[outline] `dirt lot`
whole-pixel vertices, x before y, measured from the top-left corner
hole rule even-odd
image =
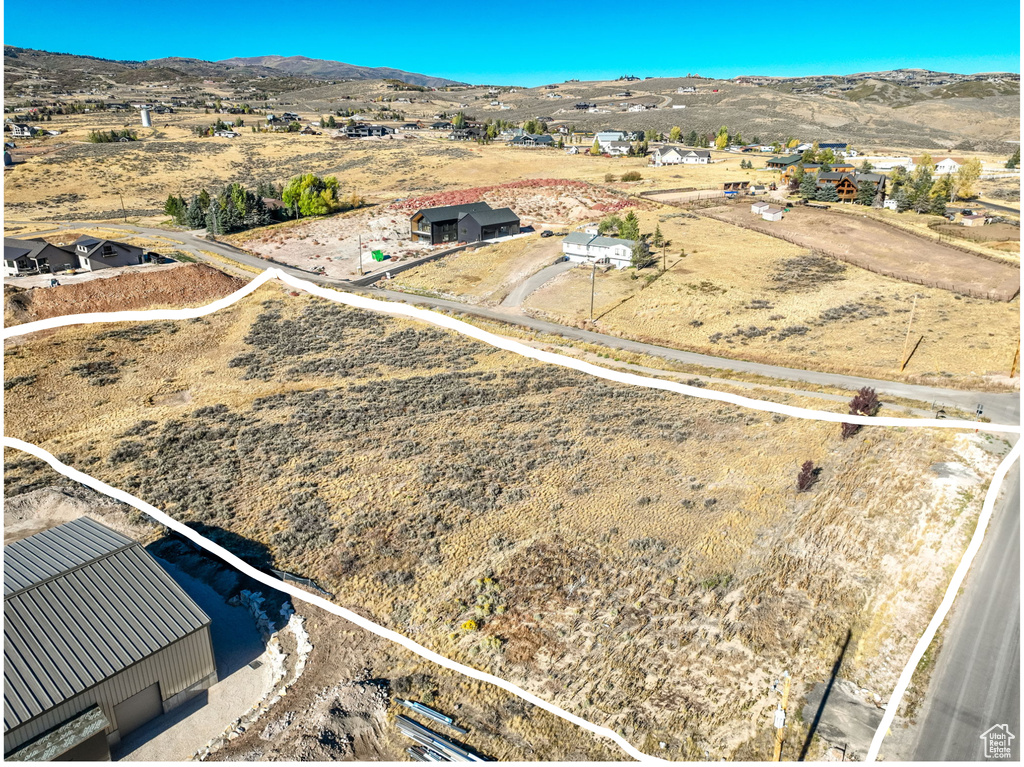
[[[204,305],[229,294],[243,286],[244,281],[202,264],[178,264],[165,267],[155,267],[121,273],[119,269],[104,270],[93,274],[101,278],[53,287],[40,287],[26,290],[6,283],[4,287],[4,319],[7,326],[53,317],[86,312],[101,312],[137,309],[180,308]]]
[[[283,699],[245,733],[212,755],[211,761],[409,761],[404,750],[413,743],[398,732],[394,717],[404,714],[486,756],[501,761],[618,761],[624,757],[618,748],[493,686],[473,682],[461,675],[425,661],[411,653],[322,610],[299,605],[313,648],[302,676]],[[453,717],[468,733],[460,736],[407,710],[398,699],[418,700]]]
[[[940,287],[964,294],[1006,301],[1018,294],[1020,286],[1020,271],[1016,268],[973,256],[914,236],[866,217],[859,219],[822,210],[796,206],[780,221],[766,222],[750,212],[748,202],[706,209],[704,213],[720,220],[755,228],[804,247],[834,255],[873,271],[915,283]]]
[[[453,244],[433,244],[411,241],[409,217],[422,208],[484,201],[494,208],[511,207],[519,216],[523,226],[538,229],[566,226],[570,223],[588,220],[622,208],[633,201],[617,191],[585,183],[553,179],[538,179],[485,187],[477,187],[410,198],[371,208],[310,221],[292,222],[236,234],[227,239],[240,247],[283,263],[308,269],[323,267],[327,277],[346,279],[358,276],[360,242],[362,249],[363,273],[387,271],[393,265],[449,247]],[[371,260],[372,250],[380,250],[387,258],[381,262]]]
[[[386,285],[390,289],[423,292],[476,304],[497,305],[518,285],[536,272],[561,258],[561,237],[542,238],[535,235],[527,238],[460,252],[399,274]]]
[[[997,223],[978,227],[967,227],[955,224],[944,224],[932,227],[933,230],[947,236],[978,242],[1004,243],[1011,242],[1020,243],[1020,227],[1005,223]]]
[[[807,686],[826,677],[841,640],[852,627],[858,644],[847,673],[862,686],[884,694],[893,683],[962,549],[982,496],[959,497],[934,483],[928,468],[936,462],[968,462],[981,477],[992,468],[951,434],[869,429],[847,441],[831,426],[610,384],[491,349],[449,332],[332,305],[268,285],[246,300],[197,322],[66,328],[24,339],[7,347],[5,414],[8,433],[51,449],[72,465],[139,495],[183,521],[203,525],[253,561],[313,577],[346,605],[451,657],[520,684],[587,718],[618,729],[640,748],[675,759],[767,754],[759,735],[768,731],[778,695],[770,686],[786,667]],[[805,459],[824,469],[811,493],[794,493],[794,474]],[[324,755],[318,732],[307,753]],[[351,679],[324,680],[321,690]]]

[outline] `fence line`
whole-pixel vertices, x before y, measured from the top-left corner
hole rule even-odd
[[[883,276],[928,287],[946,290],[971,297],[995,301],[1010,302],[1019,292],[1019,288],[1008,296],[1008,291],[980,291],[953,283],[939,280],[928,280],[912,275],[884,269],[869,263],[863,262],[853,256],[831,252],[820,248],[812,247],[788,235],[746,222],[731,221],[705,212],[702,214],[716,220],[786,241],[797,246],[853,265]]]

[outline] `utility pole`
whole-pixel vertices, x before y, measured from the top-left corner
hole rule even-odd
[[[788,671],[783,673],[784,685],[782,700],[779,705],[775,713],[774,722],[776,731],[773,761],[778,762],[781,760],[781,751],[785,736],[786,713],[790,688],[791,678]]]
[[[118,192],[122,209],[123,219],[126,224],[127,220],[126,213],[123,201],[123,195],[119,192]]]
[[[595,281],[596,275],[596,257],[593,262],[592,269],[592,278],[591,282],[592,288],[590,306],[590,321],[593,322],[594,312]]]
[[[358,236],[358,248],[359,264],[358,271],[360,275],[363,275],[362,259],[361,242],[361,232]]]
[[[907,363],[907,346],[909,341],[912,323],[916,309],[917,295],[915,292],[912,308],[910,314],[904,345],[901,357],[901,366],[900,371],[903,372]]]

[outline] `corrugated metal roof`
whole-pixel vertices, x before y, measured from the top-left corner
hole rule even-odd
[[[135,545],[134,541],[87,517],[81,517],[70,522],[4,546],[4,598],[124,547]]]
[[[139,544],[85,517],[5,547],[4,654],[4,733],[30,720],[208,624],[211,620]]]

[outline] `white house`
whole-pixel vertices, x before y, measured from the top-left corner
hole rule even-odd
[[[769,203],[765,201],[759,201],[751,204],[751,212],[759,215],[763,213],[767,208],[771,207]]]
[[[771,206],[767,206],[761,213],[762,220],[773,221],[781,220],[783,217],[783,209]]]
[[[652,154],[652,161],[655,166],[681,164],[708,164],[711,158],[710,151],[697,149],[697,150],[686,149],[669,145],[656,148]]]
[[[935,173],[939,175],[951,174],[956,172],[961,168],[961,164],[948,157],[935,164]]]
[[[563,239],[562,249],[568,260],[579,263],[608,263],[620,269],[628,267],[631,262],[635,241],[601,236],[588,232],[572,232]]]
[[[239,136],[240,134],[234,131],[230,130],[222,130],[218,131],[215,131],[213,135],[217,137],[230,138],[234,138]]]
[[[16,123],[11,125],[11,133],[13,137],[19,138],[33,137],[37,131],[37,129],[26,124],[18,124]]]
[[[626,156],[629,152],[632,146],[632,144],[628,141],[613,141],[601,146],[604,152],[612,156]]]
[[[606,146],[614,142],[619,142],[626,141],[629,137],[624,131],[600,131],[596,133],[595,137],[602,151],[608,151]]]

